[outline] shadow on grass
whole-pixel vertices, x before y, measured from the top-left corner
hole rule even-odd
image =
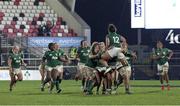
[[[148,91],[136,92],[133,94],[145,94],[158,93],[162,91],[160,90],[150,90],[152,91]]]
[[[9,91],[1,91],[0,94],[8,94],[12,92]]]
[[[27,96],[32,95],[52,95],[50,93],[44,92],[37,92],[35,93],[23,93],[18,95],[22,95]]]

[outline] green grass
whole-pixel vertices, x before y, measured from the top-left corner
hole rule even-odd
[[[132,86],[131,90],[133,91],[133,95],[128,95],[124,94],[124,87],[120,87],[118,90],[119,94],[117,95],[95,95],[87,96],[83,95],[80,89],[80,81],[76,82],[71,80],[72,81],[63,81],[62,83],[62,87],[63,91],[60,95],[55,93],[51,94],[48,93],[48,89],[45,89],[45,92],[41,92],[39,88],[40,86],[40,81],[28,81],[18,82],[16,85],[15,89],[11,92],[8,91],[9,87],[9,82],[7,81],[0,81],[0,105],[53,105],[165,105],[176,105],[180,104],[180,88],[178,87],[172,87],[170,91],[164,90],[166,91],[162,91],[161,92],[160,87],[155,87],[145,86],[148,85],[154,85],[158,86],[159,85],[159,81],[131,81]],[[173,85],[179,85],[180,81],[171,81],[172,86]],[[142,85],[145,87],[136,87],[133,85]]]

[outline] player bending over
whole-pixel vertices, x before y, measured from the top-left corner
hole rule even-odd
[[[88,95],[94,94],[93,93],[92,91],[96,83],[98,83],[98,86],[100,82],[98,73],[95,68],[96,68],[97,64],[98,61],[100,57],[99,53],[100,49],[99,48],[99,44],[96,42],[94,42],[91,47],[89,56],[84,68],[85,72],[84,70],[84,74],[83,74],[86,79],[85,88],[84,86],[85,90],[85,93]]]

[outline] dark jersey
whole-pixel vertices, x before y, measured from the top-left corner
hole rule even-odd
[[[90,50],[90,48],[89,47],[85,48],[81,48],[81,46],[78,51],[79,59],[80,57],[80,62],[85,64],[87,61],[89,56]]]

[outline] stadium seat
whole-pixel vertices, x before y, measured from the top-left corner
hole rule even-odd
[[[9,13],[5,13],[5,17],[7,17],[11,15]]]
[[[62,37],[62,33],[58,33],[58,37]]]
[[[17,11],[15,9],[11,9],[11,13],[15,13]]]
[[[56,29],[60,29],[60,26],[58,25],[55,26]]]
[[[6,24],[6,21],[2,20],[4,21],[1,21],[1,24],[4,25]]]
[[[16,33],[18,32],[18,29],[14,28],[13,32]]]
[[[22,37],[22,33],[19,33],[18,31],[17,35],[18,37]]]
[[[0,3],[1,6],[4,4],[1,0]]]
[[[62,37],[67,37],[67,34],[66,33],[62,33]]]
[[[9,34],[10,33],[13,33],[13,29],[8,29]]]
[[[26,21],[22,21],[21,23],[22,25],[26,25]]]
[[[26,4],[25,6],[24,4],[23,9],[27,9],[28,8]]]
[[[24,2],[18,2],[20,3],[18,4],[23,6],[24,4]]]
[[[8,9],[12,9],[13,8],[12,5],[8,5]]]
[[[29,25],[31,25],[31,22],[33,21],[27,20],[26,24]]]
[[[24,32],[27,33],[28,33],[29,30],[28,29],[24,29]]]
[[[17,6],[15,5],[13,5],[13,9],[17,9]]]
[[[13,17],[16,15],[14,13],[10,13],[10,17],[14,18]]]
[[[1,9],[1,12],[6,13],[6,9]]]
[[[54,32],[52,34],[53,37],[56,37],[58,34]]]
[[[29,4],[28,9],[32,9],[34,8],[30,5]]]
[[[6,12],[9,13],[11,12],[11,9],[6,9]]]
[[[20,28],[20,25],[15,25],[15,28],[18,29]]]
[[[67,35],[68,37],[72,37],[73,36],[72,33],[68,33]]]
[[[25,31],[22,29],[18,29],[19,34],[20,33],[23,33]]]
[[[30,28],[28,32],[31,33],[33,33],[34,30]]]
[[[63,29],[59,29],[58,33],[59,32],[60,33],[64,33],[64,30]]]
[[[3,16],[0,16],[0,21],[4,20],[3,19]]]
[[[23,21],[28,21],[28,19],[29,18],[25,17],[24,16]]]
[[[4,33],[8,33],[8,29],[6,28],[4,28],[2,32]]]
[[[29,2],[24,2],[24,5],[27,6],[29,5]],[[26,9],[27,9],[27,8],[26,7]]]
[[[15,3],[11,1],[10,0],[9,5],[13,6],[14,4]]]
[[[15,1],[14,4],[14,5],[18,6],[19,4],[20,3]]]
[[[17,21],[17,25],[21,25],[22,21]]]
[[[64,29],[64,33],[69,33],[68,30],[69,29]]]
[[[4,25],[1,24],[0,26],[0,30],[3,30],[4,29]]]
[[[16,25],[16,21],[11,21],[11,25]]]
[[[1,12],[0,10],[0,17],[1,17],[5,16],[4,12]]]
[[[6,21],[6,24],[10,25],[11,23],[11,21]]]
[[[7,9],[9,7],[7,5],[3,5],[3,9]]]

